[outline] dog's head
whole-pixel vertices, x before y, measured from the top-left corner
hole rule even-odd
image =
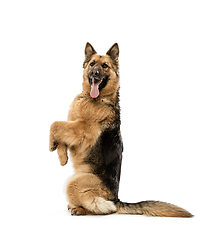
[[[114,93],[118,91],[119,87],[118,59],[119,53],[119,48],[116,42],[107,52],[105,56],[98,55],[91,44],[87,42],[85,49],[85,60],[83,64],[84,71],[83,78],[84,78],[83,85],[83,91],[88,94],[93,98],[96,98],[100,96],[106,96]]]

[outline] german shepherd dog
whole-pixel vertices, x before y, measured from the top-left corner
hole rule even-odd
[[[57,150],[60,162],[63,167],[68,161],[67,152],[69,149],[73,164],[76,173],[67,181],[66,190],[68,205],[72,215],[100,215],[116,213],[123,214],[137,214],[149,216],[176,217],[193,217],[190,213],[181,208],[171,204],[158,201],[144,201],[137,203],[126,203],[119,200],[118,195],[123,147],[120,129],[119,83],[119,68],[118,64],[119,50],[117,42],[108,50],[105,56],[98,55],[91,44],[87,43],[85,49],[85,60],[83,64],[84,71],[83,78],[83,91],[74,100],[70,107],[68,115],[68,121],[57,121],[52,124],[50,130],[50,151]]]

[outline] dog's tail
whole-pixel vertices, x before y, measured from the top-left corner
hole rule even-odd
[[[144,201],[137,203],[126,203],[120,201],[116,203],[117,211],[116,213],[123,214],[134,214],[150,216],[169,217],[184,217],[186,218],[193,217],[193,215],[187,211],[179,207],[172,204],[167,203],[158,201]]]

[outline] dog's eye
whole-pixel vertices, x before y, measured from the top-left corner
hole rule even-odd
[[[108,66],[105,62],[102,66],[103,68],[107,68]]]
[[[96,64],[95,63],[94,61],[90,63],[91,68],[92,67]]]

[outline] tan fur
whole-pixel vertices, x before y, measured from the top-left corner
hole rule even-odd
[[[66,164],[68,159],[67,150],[69,150],[72,160],[75,173],[72,177],[68,179],[65,189],[68,202],[68,207],[73,215],[106,214],[114,213],[131,214],[143,214],[149,216],[158,216],[189,217],[193,215],[175,205],[159,202],[149,201],[133,204],[123,203],[115,199],[114,191],[110,190],[99,177],[99,173],[94,173],[93,164],[91,165],[86,160],[91,150],[96,144],[101,134],[110,128],[114,128],[116,113],[120,111],[118,103],[119,80],[118,65],[118,61],[119,49],[117,44],[114,44],[109,50],[105,56],[99,56],[91,45],[87,42],[85,50],[85,60],[83,65],[84,69],[83,80],[83,91],[74,100],[70,107],[67,121],[57,121],[52,124],[50,130],[50,143],[49,148],[51,152],[57,149],[58,156],[62,167]],[[95,99],[90,96],[91,87],[88,75],[91,71],[91,63],[96,61],[96,66],[98,66],[102,76],[107,75],[109,79],[106,86],[99,92],[99,97]],[[107,63],[107,68],[101,67]]]
[[[97,214],[107,214],[111,213],[116,212],[116,207],[111,200],[113,200],[113,197],[111,193],[103,184],[99,178],[93,174],[89,173],[75,173],[72,178],[68,181],[66,189],[67,199],[69,203],[73,203],[70,205],[77,207],[81,206],[82,207],[90,212]]]

